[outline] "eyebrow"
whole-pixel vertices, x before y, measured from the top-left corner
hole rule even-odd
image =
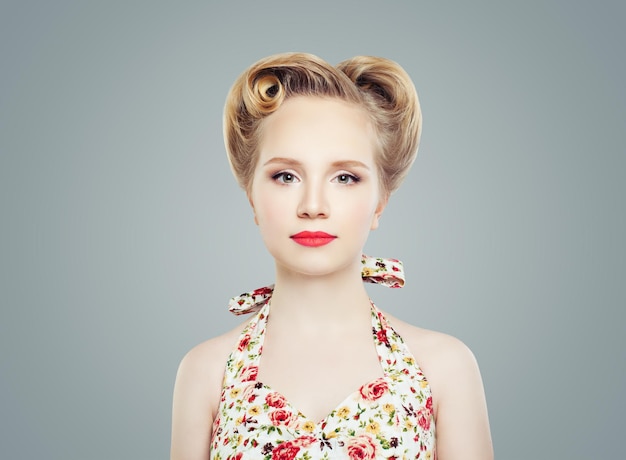
[[[357,160],[338,160],[331,164],[332,167],[341,168],[351,168],[358,167],[370,170],[369,166],[362,162]],[[273,164],[283,164],[293,166],[302,166],[301,162],[292,158],[280,157],[274,157],[266,161],[263,165],[265,166]]]

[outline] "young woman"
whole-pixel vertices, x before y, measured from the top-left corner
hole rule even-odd
[[[372,258],[361,254],[370,230],[376,229],[390,194],[398,188],[415,158],[421,127],[421,114],[415,88],[405,71],[391,60],[358,56],[334,67],[313,55],[292,53],[271,56],[256,63],[240,76],[227,97],[224,121],[225,143],[235,177],[246,192],[265,244],[275,260],[275,284],[231,299],[231,312],[255,314],[237,329],[196,346],[181,361],[174,392],[171,459],[178,460],[215,459],[394,459],[485,460],[493,457],[485,399],[480,374],[472,353],[458,340],[445,334],[417,328],[381,312],[370,300],[362,282],[367,281],[400,288],[404,283],[401,263],[394,259]]]

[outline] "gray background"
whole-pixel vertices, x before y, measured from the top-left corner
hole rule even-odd
[[[457,335],[473,349],[483,370],[496,456],[502,459],[555,459],[624,458],[625,358],[624,141],[626,115],[625,8],[622,1],[428,2],[391,1],[291,2],[3,1],[0,7],[0,92],[1,320],[0,457],[14,459],[152,459],[168,457],[172,389],[178,361],[190,347],[237,324],[224,309],[229,297],[272,281],[273,273],[244,196],[230,175],[221,138],[221,112],[226,92],[237,75],[254,60],[280,51],[310,51],[333,63],[357,54],[382,55],[399,61],[411,75],[420,93],[425,121],[421,149],[412,172],[385,212],[381,228],[372,234],[367,249],[370,254],[404,259],[409,282],[405,289],[392,291],[372,285],[370,293],[380,307],[415,324]]]

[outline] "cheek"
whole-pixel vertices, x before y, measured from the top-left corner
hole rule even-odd
[[[349,226],[355,229],[362,228],[363,233],[367,233],[371,228],[376,209],[376,204],[369,200],[355,200],[341,207],[341,209],[336,209],[335,212],[339,213],[345,218],[343,220],[346,226]]]
[[[266,206],[258,210],[256,214],[257,223],[262,233],[280,227],[281,216],[277,209],[270,207]]]
[[[280,222],[285,219],[288,208],[286,197],[280,193],[274,193],[261,187],[252,194],[252,201],[254,208],[255,218],[261,229],[279,226]]]

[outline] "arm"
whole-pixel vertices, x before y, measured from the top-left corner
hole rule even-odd
[[[474,354],[459,340],[444,333],[417,328],[394,318],[394,325],[405,340],[427,378],[432,392],[436,427],[436,447],[438,460],[493,460],[493,451],[486,404],[481,375]]]
[[[436,416],[437,458],[441,460],[493,460],[493,451],[486,403],[482,380],[474,355],[463,343],[451,337],[447,336],[437,360],[433,394],[433,398],[437,401]]]
[[[212,415],[211,386],[212,374],[206,356],[206,344],[201,344],[189,352],[182,360],[179,366],[174,389],[172,417],[171,460],[207,460],[209,456],[209,448],[213,418]]]

